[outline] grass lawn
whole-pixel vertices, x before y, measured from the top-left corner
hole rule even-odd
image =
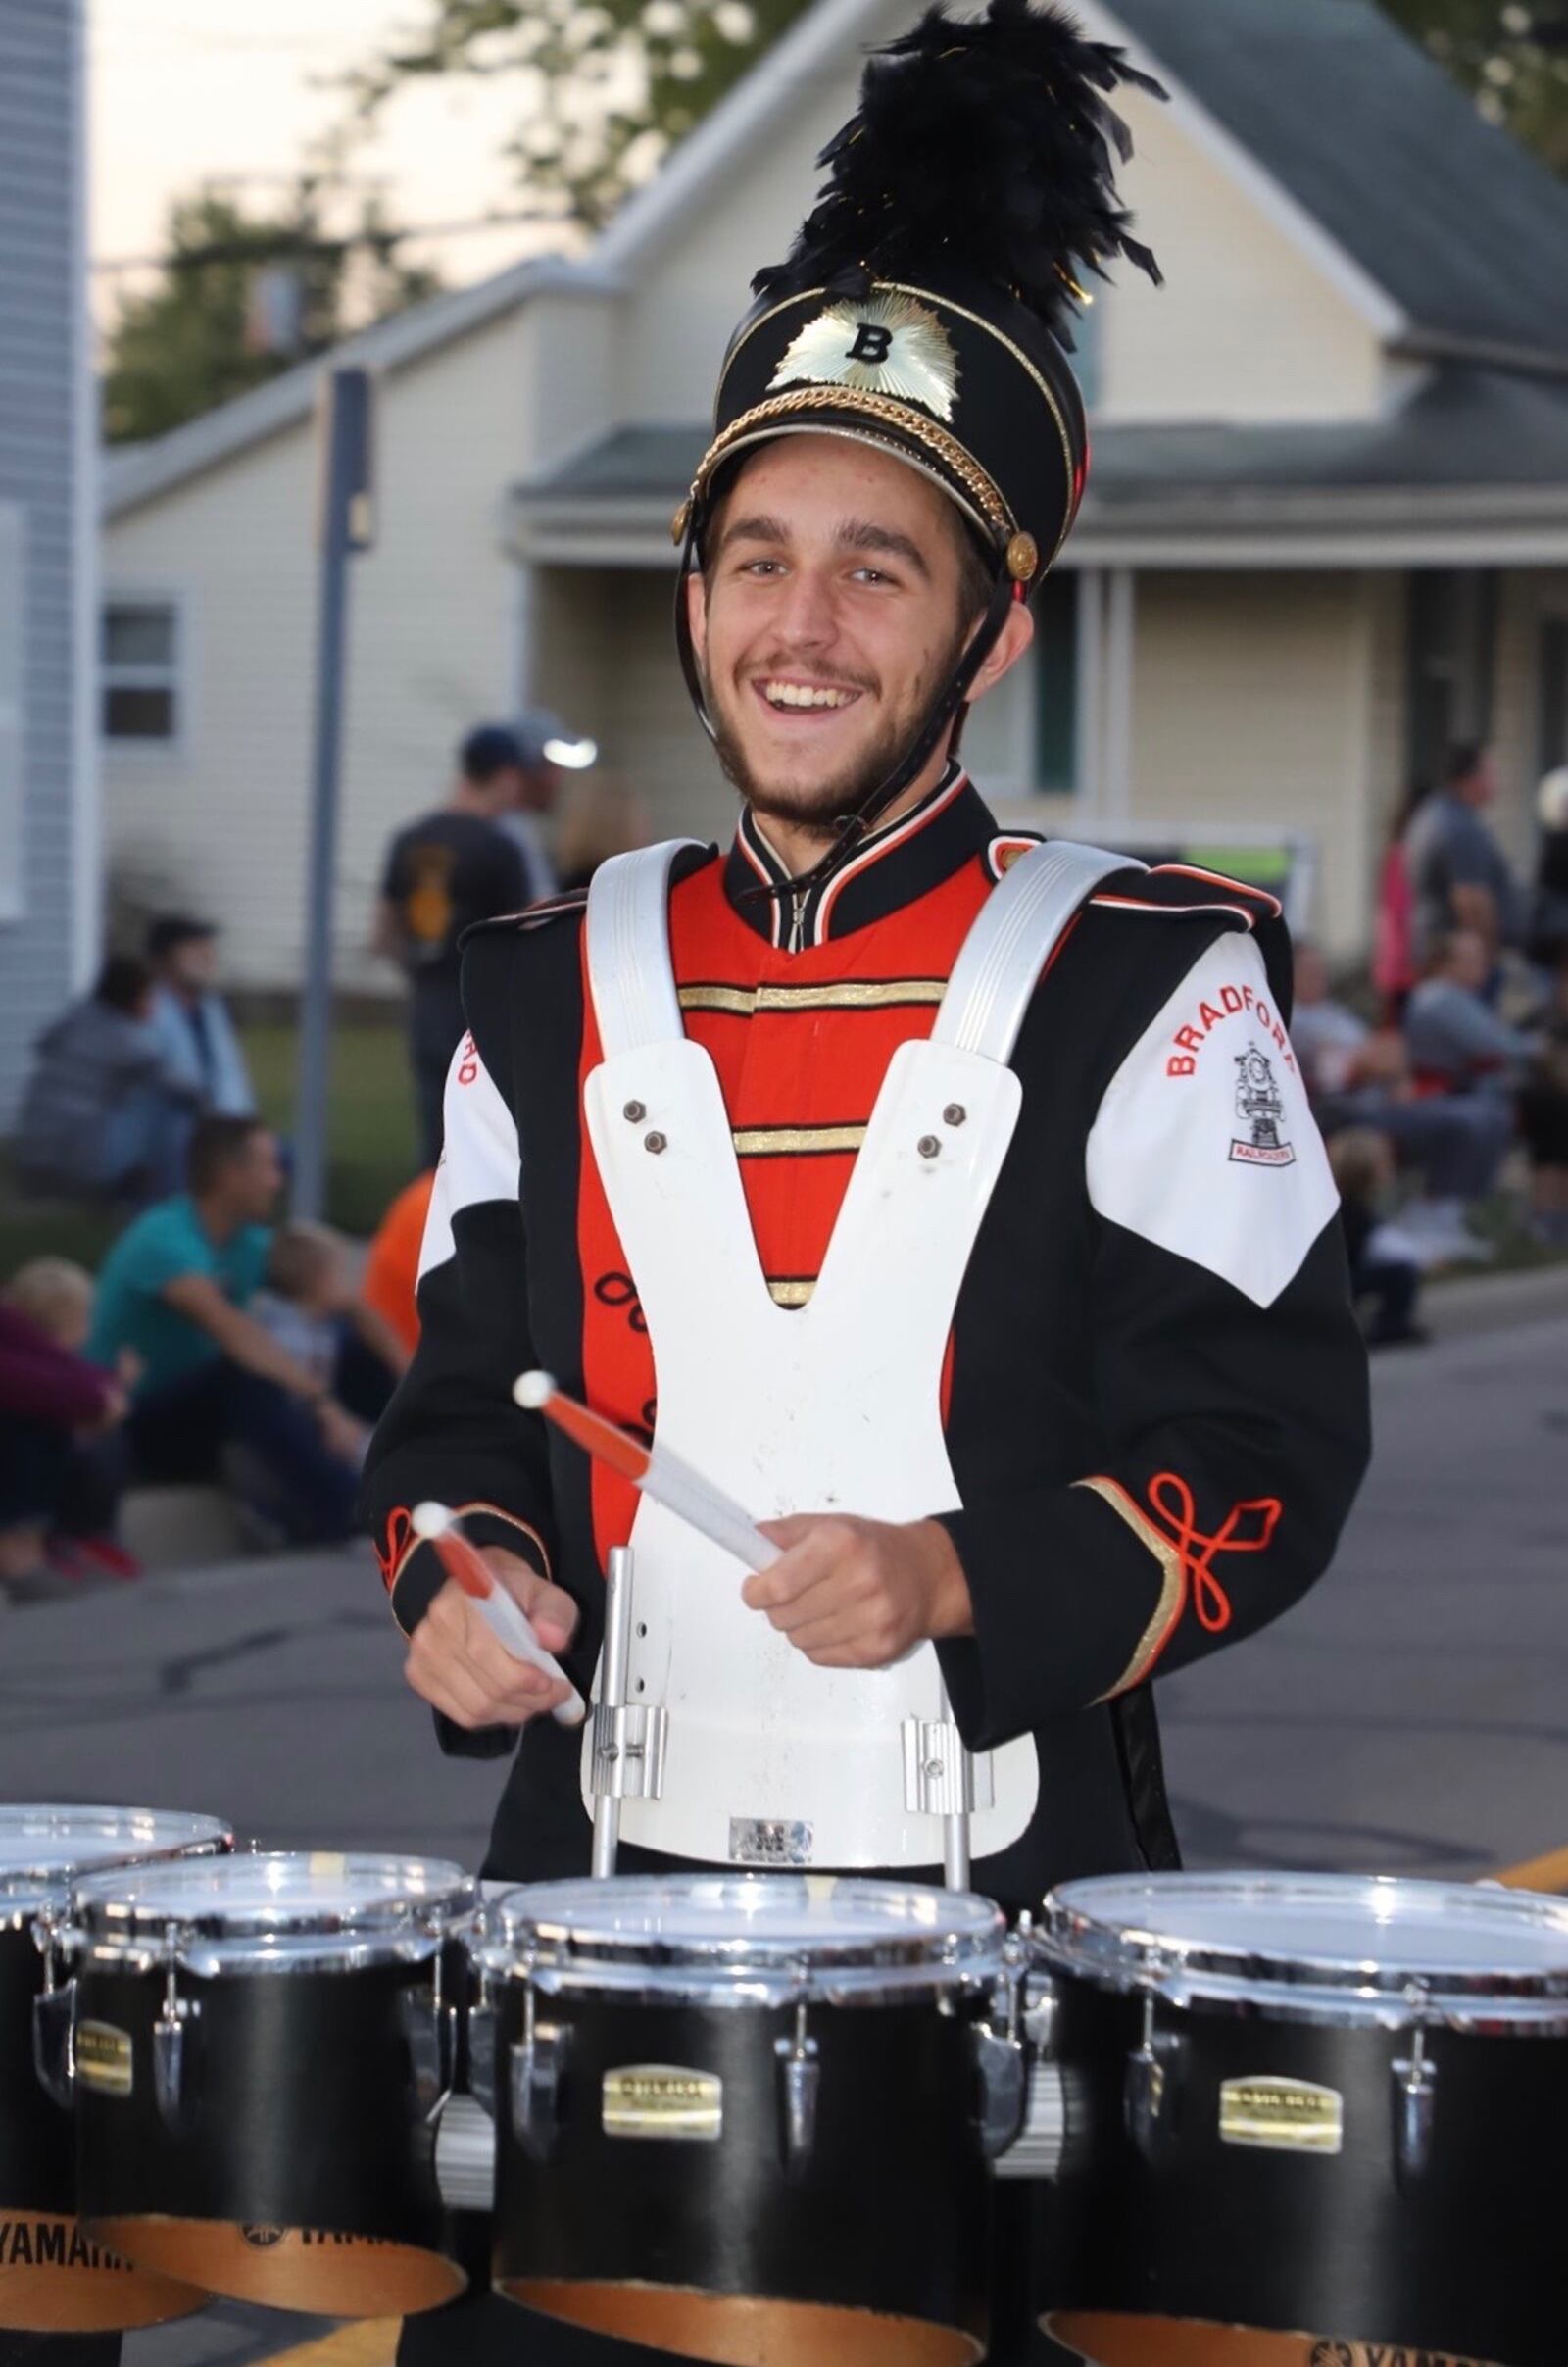
[[[402,1028],[395,1019],[385,1023],[358,1020],[341,1024],[335,1032],[332,1055],[327,1212],[332,1222],[361,1237],[372,1231],[388,1202],[417,1168],[413,1100]],[[67,1203],[31,1202],[16,1196],[0,1156],[0,1281],[31,1257],[47,1254],[67,1257],[94,1269],[120,1226],[117,1217]],[[284,1021],[247,1025],[241,1032],[264,1114],[284,1135],[291,1133],[297,1051],[295,1029]]]

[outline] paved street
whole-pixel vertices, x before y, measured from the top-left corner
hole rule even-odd
[[[1376,1868],[1466,1876],[1568,1843],[1568,1566],[1563,1469],[1568,1454],[1568,1320],[1559,1314],[1505,1330],[1465,1334],[1377,1362],[1377,1461],[1336,1568],[1298,1612],[1257,1641],[1163,1687],[1168,1764],[1190,1861]],[[399,1651],[368,1553],[264,1562],[97,1594],[79,1604],[9,1614],[0,1625],[0,1797],[122,1799],[219,1810],[267,1845],[414,1849],[477,1861],[497,1771],[442,1761],[399,1674]],[[264,2346],[256,2316],[220,2310],[187,2327],[128,2341],[125,2367],[238,2367]]]

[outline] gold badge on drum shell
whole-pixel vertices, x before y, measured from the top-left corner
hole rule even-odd
[[[722,2126],[722,2082],[719,2076],[685,2067],[652,2064],[620,2066],[604,2074],[602,2096],[602,2127],[608,2137],[710,2142],[720,2138]]]
[[[1343,2098],[1339,2091],[1290,2077],[1263,2075],[1227,2080],[1220,2087],[1219,2133],[1223,2143],[1269,2149],[1338,2155],[1343,2148]]]
[[[74,2034],[74,2074],[81,2084],[97,2093],[128,2098],[133,2092],[133,2066],[132,2044],[129,2034],[110,2024],[87,2019],[78,2024]]]

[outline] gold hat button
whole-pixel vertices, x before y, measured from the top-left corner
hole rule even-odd
[[[1034,537],[1026,531],[1021,530],[1013,534],[1006,548],[1005,562],[1008,572],[1015,582],[1026,583],[1033,578],[1039,567],[1039,547]]]

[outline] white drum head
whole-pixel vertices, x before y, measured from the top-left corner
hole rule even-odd
[[[232,1847],[232,1830],[220,1819],[181,1811],[46,1803],[0,1803],[0,1910],[13,1914],[38,1909],[49,1899],[63,1898],[74,1878],[89,1869],[152,1859],[224,1852]]]
[[[853,1989],[949,1986],[993,1975],[1000,1962],[1004,1926],[993,1903],[974,1895],[833,1876],[694,1874],[538,1885],[506,1892],[485,1909],[478,1954],[490,1970],[516,1971],[526,1962],[542,1984],[670,1989],[686,1995],[745,1988],[749,1995],[836,1995]]]
[[[352,1966],[394,1956],[425,1955],[473,1910],[476,1886],[456,1863],[336,1852],[242,1852],[220,1861],[128,1867],[85,1877],[72,1891],[72,1920],[94,1957],[164,1949],[172,1932],[176,1960],[197,1973],[277,1967],[309,1960]]]
[[[1043,1958],[1108,1986],[1155,1984],[1174,1998],[1239,1998],[1286,1991],[1303,2003],[1312,1992],[1349,2019],[1397,2001],[1402,2016],[1414,1995],[1449,2020],[1563,2011],[1568,1996],[1568,1901],[1497,1888],[1390,1878],[1272,1873],[1111,1876],[1064,1885],[1048,1899],[1037,1945]]]

